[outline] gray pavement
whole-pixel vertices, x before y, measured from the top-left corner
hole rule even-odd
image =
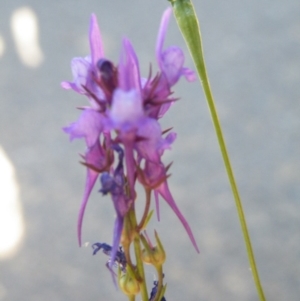
[[[85,170],[79,163],[78,153],[84,151],[83,141],[70,142],[60,128],[75,120],[79,113],[74,107],[87,103],[85,99],[60,88],[61,80],[71,80],[70,60],[75,56],[85,56],[88,52],[87,32],[91,11],[97,14],[105,44],[106,55],[114,60],[118,59],[121,37],[128,36],[138,52],[143,74],[147,75],[150,61],[156,69],[154,51],[157,30],[162,12],[168,5],[167,1],[110,1],[98,0],[75,1],[63,0],[59,1],[16,0],[0,4],[0,145],[15,169],[24,230],[23,237],[15,252],[8,256],[0,256],[0,301],[34,301],[125,300],[124,296],[114,288],[105,265],[105,255],[93,257],[90,246],[78,249],[76,235],[76,218],[84,186]],[[300,2],[295,0],[230,1],[202,0],[195,3],[200,20],[209,75],[243,202],[259,270],[267,299],[274,301],[300,301],[300,95]],[[173,126],[179,134],[171,152],[166,153],[165,162],[174,161],[170,186],[177,202],[190,223],[202,253],[197,255],[181,225],[169,208],[161,202],[161,222],[153,222],[152,227],[158,230],[168,254],[165,272],[168,285],[167,301],[229,300],[258,301],[252,279],[233,201],[205,100],[199,83],[190,84],[182,80],[175,90],[181,100],[174,105],[164,120],[165,127]],[[95,192],[88,205],[83,226],[83,242],[111,241],[114,214],[111,202]],[[21,59],[16,49],[11,26],[13,13],[25,6],[29,7],[38,19],[40,53],[37,49],[35,61]],[[173,18],[169,28],[167,43],[185,46]],[[153,272],[150,268],[147,272],[149,281],[153,281]],[[186,50],[187,65],[193,66]],[[7,185],[1,182],[0,190],[4,191]],[[12,231],[12,226],[7,226],[5,233]]]

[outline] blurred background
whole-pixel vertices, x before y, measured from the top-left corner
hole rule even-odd
[[[70,61],[74,57],[89,54],[88,35],[89,19],[92,12],[97,14],[105,46],[106,57],[117,62],[120,52],[121,38],[125,36],[131,40],[139,56],[143,75],[147,77],[150,62],[157,71],[154,51],[157,32],[162,13],[170,4],[166,1],[125,0],[106,1],[102,0],[70,1],[13,0],[0,3],[0,301],[43,301],[125,300],[124,295],[115,290],[105,263],[108,258],[103,253],[93,257],[90,244],[99,241],[111,243],[114,214],[111,202],[94,191],[86,210],[83,229],[84,247],[78,248],[76,233],[76,220],[85,182],[85,170],[78,162],[85,148],[83,141],[69,142],[61,128],[77,119],[79,113],[75,107],[88,103],[85,98],[60,88],[60,81],[72,79]],[[300,102],[300,2],[295,0],[238,1],[198,0],[195,4],[201,26],[208,71],[225,137],[242,198],[258,266],[267,299],[272,301],[299,300],[300,292]],[[257,299],[233,199],[208,110],[199,82],[191,84],[182,79],[175,89],[176,96],[181,98],[166,115],[163,123],[165,128],[173,126],[179,135],[172,149],[164,155],[164,163],[174,162],[169,181],[172,192],[181,210],[189,221],[201,251],[200,256],[195,252],[182,226],[168,206],[161,201],[161,222],[153,218],[151,227],[157,229],[168,254],[165,270],[165,279],[168,284],[166,300],[239,300],[248,301]],[[186,53],[186,65],[193,68],[192,62],[173,17],[169,26],[166,46],[174,44],[182,47]],[[150,268],[146,273],[150,284],[156,276]]]

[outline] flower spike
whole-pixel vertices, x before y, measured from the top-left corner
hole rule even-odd
[[[126,292],[132,296],[140,289],[144,300],[149,299],[143,283],[144,273],[141,269],[142,261],[137,258],[135,267],[130,258],[130,246],[132,242],[139,249],[137,238],[151,216],[149,212],[152,191],[155,198],[157,214],[159,220],[159,195],[163,198],[169,205],[183,225],[195,248],[199,252],[197,245],[189,225],[177,206],[168,186],[169,171],[170,165],[163,164],[162,157],[165,150],[170,149],[176,138],[176,133],[171,131],[162,129],[159,121],[166,113],[178,98],[174,97],[171,89],[183,75],[189,81],[194,80],[194,72],[184,66],[184,53],[178,46],[173,46],[163,49],[167,28],[171,14],[171,9],[167,9],[163,15],[156,43],[156,57],[158,65],[158,72],[153,75],[151,68],[147,79],[141,77],[138,57],[131,43],[127,38],[123,39],[119,62],[115,64],[105,56],[99,27],[95,13],[91,15],[89,33],[90,54],[85,57],[77,57],[72,60],[71,65],[73,80],[62,82],[62,87],[76,92],[87,97],[90,106],[82,106],[79,119],[63,129],[69,136],[70,140],[77,139],[84,139],[86,146],[82,163],[86,168],[86,178],[84,192],[78,215],[77,229],[79,246],[82,242],[82,229],[83,219],[88,200],[98,178],[101,186],[100,192],[104,195],[109,195],[115,211],[115,217],[111,247],[105,244],[98,245],[111,257],[108,266],[115,282],[115,274],[112,269],[116,263],[120,264],[120,243],[124,248],[123,257],[122,282],[126,287]],[[145,210],[140,222],[136,222],[134,207],[136,199],[136,184],[138,180],[147,192]],[[162,276],[162,264],[166,256],[156,233],[157,247],[151,251],[153,259]],[[155,300],[160,297],[163,301],[164,290],[161,278],[156,288],[158,296],[154,297],[154,288],[150,298]],[[133,277],[137,281],[138,286],[133,285],[134,290],[128,289],[128,284],[132,285],[127,276]],[[125,261],[130,269],[125,268]]]

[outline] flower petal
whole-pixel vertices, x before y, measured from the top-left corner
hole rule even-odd
[[[175,132],[170,132],[166,137],[165,139],[162,139],[162,142],[159,149],[160,156],[162,156],[164,151],[167,149],[170,150],[171,148],[171,146],[176,139],[177,135]]]
[[[98,24],[96,15],[92,13],[90,21],[89,37],[91,54],[92,64],[95,67],[99,59],[104,57],[104,53],[102,41],[100,31]]]
[[[185,67],[183,68],[182,68],[181,72],[184,77],[185,75],[186,80],[190,82],[192,82],[196,80],[197,79],[196,75],[194,71],[186,67]]]
[[[70,135],[70,140],[78,138],[85,138],[88,147],[92,147],[96,142],[99,136],[103,129],[103,120],[104,118],[102,114],[92,109],[86,108],[82,113],[77,121],[71,124],[67,127],[64,127],[63,130]]]
[[[184,76],[189,81],[195,81],[196,77],[194,72],[188,68],[183,67],[184,61],[184,56],[183,52],[180,48],[176,46],[172,46],[163,51],[163,46],[166,34],[166,32],[172,10],[169,7],[164,13],[161,22],[157,39],[156,48],[156,56],[159,67],[166,77],[169,85],[172,86],[179,80],[180,76]]]
[[[134,90],[138,91],[136,92],[141,94],[141,80],[139,68],[139,64],[138,59],[132,45],[128,39],[123,39],[123,50],[121,53],[120,61],[118,70],[119,72],[119,87],[125,91]]]
[[[183,66],[184,60],[184,56],[183,52],[180,48],[175,46],[171,46],[161,53],[161,69],[164,73],[167,78],[169,85],[172,86],[178,81],[181,75],[181,70]]]
[[[159,124],[155,119],[149,118],[145,118],[145,119],[138,129],[137,135],[143,138],[142,140],[136,143],[136,147],[138,152],[141,157],[151,161],[156,162],[160,160],[158,152],[159,148],[162,143],[163,140],[161,136],[161,128]]]
[[[112,267],[115,261],[116,254],[119,248],[120,240],[123,228],[123,223],[124,219],[121,215],[117,214],[115,221],[114,227],[113,238],[112,248],[111,257],[110,267]]]
[[[136,90],[125,91],[120,89],[116,89],[113,96],[113,100],[111,110],[109,116],[114,128],[116,128],[125,131],[138,127],[140,121],[144,114],[142,106],[142,100],[139,94]]]
[[[200,252],[195,239],[193,235],[192,231],[188,223],[180,211],[175,202],[170,192],[166,181],[160,185],[156,190],[165,200],[169,205],[177,216],[181,222],[185,229],[193,245],[198,253]]]
[[[66,81],[61,83],[62,87],[66,89],[72,89],[78,93],[83,94],[85,93],[83,86],[86,86],[87,82],[89,67],[90,69],[90,64],[88,58],[84,58],[78,57],[77,58],[73,58],[71,62],[71,66],[73,77],[73,82],[70,82]]]
[[[113,235],[113,239],[111,255],[110,259],[109,268],[110,269],[113,281],[117,289],[117,285],[114,271],[112,269],[113,265],[114,265],[117,252],[119,248],[121,235],[122,234],[124,218],[120,215],[117,214],[117,216],[115,220]]]
[[[77,227],[77,231],[79,246],[81,246],[82,242],[82,226],[83,218],[86,206],[91,192],[97,179],[98,175],[98,173],[88,168],[87,171],[86,181],[84,195],[81,204],[78,216]]]
[[[156,45],[156,57],[160,68],[162,69],[162,60],[161,55],[165,38],[168,25],[172,10],[171,8],[168,8],[164,13],[162,17],[158,34]]]

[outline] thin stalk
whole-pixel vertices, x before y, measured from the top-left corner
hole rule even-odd
[[[154,301],[160,301],[160,299],[159,299],[162,292],[163,284],[163,270],[161,265],[156,268],[157,269],[158,281],[158,285],[156,295]]]
[[[135,268],[132,262],[130,254],[130,245],[132,241],[132,237],[130,235],[132,226],[131,225],[128,215],[125,217],[124,224],[124,232],[122,245],[125,256],[126,257],[127,265],[131,265],[130,266],[133,272],[134,270],[135,272]]]
[[[139,276],[141,277],[140,285],[141,291],[141,296],[143,301],[148,301],[148,295],[146,282],[142,258],[142,254],[140,242],[139,235],[138,233],[135,233],[133,241],[136,260],[136,264]],[[130,220],[132,224],[133,228],[133,231],[137,232],[136,231],[137,224],[136,215],[134,210],[131,210],[130,215]]]
[[[256,266],[255,259],[247,226],[240,197],[228,154],[223,136],[222,131],[214,101],[208,78],[206,70],[203,51],[199,24],[192,2],[189,0],[171,0],[175,16],[179,27],[182,33],[194,61],[200,79],[202,84],[211,115],[220,148],[234,198],[245,243],[249,262],[256,287],[258,295],[261,301],[265,301],[265,298],[263,290],[259,277],[258,271]]]

